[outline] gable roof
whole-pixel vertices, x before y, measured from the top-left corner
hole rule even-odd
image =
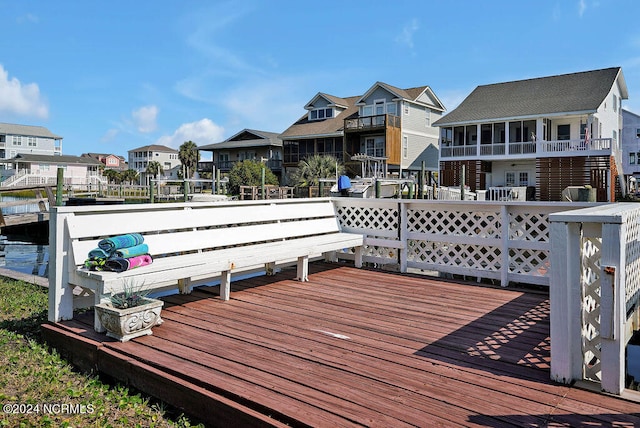
[[[622,99],[628,99],[627,87],[620,67],[604,69],[502,83],[479,86],[455,109],[432,124],[438,126],[511,118],[519,118],[566,113],[595,113],[617,81],[620,86]]]
[[[222,149],[245,148],[254,147],[273,146],[282,147],[282,141],[279,137],[278,133],[269,132],[250,129],[245,128],[222,142],[202,146],[198,147],[198,150],[212,151]]]
[[[336,106],[344,108],[348,107],[347,101],[343,98],[338,97],[324,93],[320,92],[315,96],[305,105],[304,109],[310,110],[314,108],[314,104],[318,98],[324,98],[328,102],[328,106],[333,107],[331,106]]]
[[[64,138],[55,134],[54,134],[46,128],[41,126],[36,126],[13,124],[4,123],[0,123],[0,134],[9,135],[31,136],[38,137],[50,138],[60,140]]]
[[[166,146],[160,145],[146,145],[148,146],[144,146],[134,149],[127,151],[129,152],[148,151],[155,152],[161,152],[176,153],[179,151],[177,150]]]
[[[423,86],[405,89],[398,88],[383,82],[376,82],[367,92],[360,97],[356,104],[361,105],[364,103],[364,99],[366,98],[374,92],[376,88],[380,87],[391,93],[395,98],[422,104],[428,105],[436,109],[443,111],[446,109],[429,86]],[[423,94],[427,94],[428,98],[434,102],[431,103],[426,103],[419,99]]]
[[[306,113],[292,125],[279,135],[281,139],[292,139],[297,137],[308,138],[317,136],[319,137],[342,136],[342,132],[344,125],[344,119],[358,113],[359,107],[354,104],[360,97],[360,96],[355,96],[341,99],[345,102],[347,108],[338,115],[331,118],[327,118],[322,120],[309,120]]]

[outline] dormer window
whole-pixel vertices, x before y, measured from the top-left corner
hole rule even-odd
[[[314,109],[310,111],[309,116],[310,120],[319,120],[333,117],[333,109],[331,108],[317,108],[319,109]]]

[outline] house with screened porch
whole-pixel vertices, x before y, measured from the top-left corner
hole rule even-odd
[[[446,109],[429,86],[423,86],[403,89],[381,82],[376,82],[362,95],[343,98],[323,93],[316,94],[304,107],[308,111],[280,135],[283,142],[283,165],[286,175],[296,168],[299,161],[313,155],[331,155],[344,162],[351,176],[360,174],[362,164],[353,156],[362,155],[379,160],[384,169],[381,173],[405,177],[412,172],[420,170],[424,161],[425,170],[434,172],[438,171],[438,131],[432,123],[441,117]]]
[[[472,192],[496,188],[526,187],[528,200],[555,201],[563,200],[563,190],[569,187],[591,186],[598,201],[612,201],[625,190],[618,176],[622,174],[622,159],[620,147],[622,124],[622,100],[628,99],[628,91],[621,67],[604,69],[479,86],[456,108],[433,124],[440,128],[440,184],[444,186],[460,186],[462,179]]]

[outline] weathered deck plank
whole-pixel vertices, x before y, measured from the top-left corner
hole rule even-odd
[[[98,368],[172,402],[164,387],[175,384],[189,391],[190,400],[176,399],[175,404],[213,425],[232,420],[245,409],[245,423],[299,426],[535,426],[640,425],[640,404],[551,382],[549,378],[549,304],[547,294],[477,286],[419,276],[391,274],[336,265],[314,264],[307,284],[293,281],[294,271],[285,271],[274,277],[257,277],[232,283],[232,300],[223,303],[218,297],[218,287],[200,287],[191,294],[165,297],[164,324],[154,329],[154,334],[125,343],[114,342],[91,331],[91,319],[84,326],[79,320],[49,327],[51,336],[67,330],[70,338],[60,343],[70,347],[75,334],[83,338],[81,349],[88,353],[95,342],[97,356],[90,359]],[[218,397],[222,404],[203,408],[202,403],[210,403]],[[153,375],[141,380],[147,367]],[[197,391],[204,394],[200,404]]]

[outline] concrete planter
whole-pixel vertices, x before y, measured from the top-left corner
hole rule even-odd
[[[95,305],[95,309],[102,324],[107,331],[107,336],[114,338],[122,342],[125,342],[136,337],[152,334],[152,327],[159,325],[164,321],[160,318],[160,313],[164,302],[160,300],[146,298],[144,304],[129,308],[123,309],[116,308],[110,303],[103,303]]]

